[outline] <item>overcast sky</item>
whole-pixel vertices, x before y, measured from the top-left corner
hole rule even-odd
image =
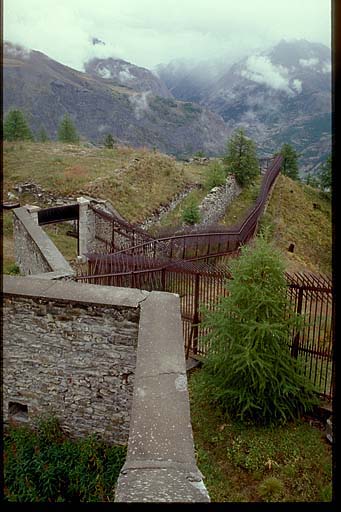
[[[331,46],[331,0],[46,0],[3,0],[3,25],[4,39],[42,52],[64,64],[83,71],[83,63],[94,56],[122,58],[134,64],[152,69],[158,64],[181,58],[200,60],[216,58],[224,58],[231,61],[248,53],[253,50],[267,47],[283,39],[305,39]],[[93,36],[103,41],[105,45],[92,45]]]

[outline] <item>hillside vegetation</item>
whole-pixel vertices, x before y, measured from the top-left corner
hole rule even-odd
[[[177,161],[173,157],[144,148],[136,149],[125,146],[118,146],[112,149],[57,143],[5,142],[3,148],[3,201],[8,200],[8,192],[16,194],[15,185],[34,182],[56,198],[67,196],[75,199],[82,195],[109,200],[118,211],[131,223],[140,223],[161,205],[165,205],[188,184],[196,183],[205,184],[208,166]],[[261,225],[270,228],[277,245],[286,255],[289,270],[309,270],[325,273],[331,273],[331,202],[317,190],[280,175],[275,186]],[[232,203],[223,221],[225,225],[232,225],[240,221],[257,196],[259,183],[245,191]],[[12,232],[11,211],[3,211],[3,262],[6,273],[14,262]],[[75,256],[75,240],[65,236],[59,249],[70,259]],[[39,199],[26,192],[19,197],[21,204],[35,204],[42,207],[47,207],[44,194]],[[56,228],[52,230],[53,240],[58,241],[58,234],[63,228]],[[291,254],[287,249],[292,242],[296,246]],[[173,213],[172,222],[178,222]]]

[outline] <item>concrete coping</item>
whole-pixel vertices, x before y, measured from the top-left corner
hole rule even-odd
[[[209,502],[210,499],[203,481],[203,477],[196,465],[193,436],[191,424],[183,339],[181,321],[179,295],[153,291],[141,305],[137,353],[137,364],[135,374],[127,457],[118,480],[115,496],[115,502]]]
[[[33,220],[30,214],[25,207],[20,207],[13,210],[13,214],[26,230],[30,237],[37,247],[50,268],[52,273],[57,272],[60,278],[74,275],[74,271],[61,253],[41,227]],[[57,278],[50,275],[50,279]]]
[[[36,297],[49,300],[58,300],[69,303],[85,303],[104,306],[116,306],[136,308],[148,297],[149,292],[136,289],[102,286],[98,285],[78,283],[73,281],[51,281],[42,274],[41,277],[33,276],[13,276],[3,275],[3,295],[13,295],[31,298]]]

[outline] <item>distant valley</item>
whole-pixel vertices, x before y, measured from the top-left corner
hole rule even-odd
[[[117,141],[137,147],[146,146],[184,159],[201,150],[208,156],[217,156],[224,152],[227,139],[235,128],[242,126],[256,142],[259,156],[268,155],[280,149],[282,143],[290,143],[300,155],[300,173],[315,172],[331,151],[331,73],[330,50],[325,46],[301,40],[292,42],[283,41],[269,50],[253,54],[229,66],[213,61],[194,64],[175,61],[151,71],[120,59],[94,59],[84,64],[84,72],[77,71],[52,60],[41,52],[27,50],[5,42],[3,65],[4,86],[3,101],[5,113],[13,107],[23,110],[35,134],[43,126],[51,139],[56,139],[58,125],[65,112],[71,116],[81,137],[96,145],[101,144],[109,132]]]

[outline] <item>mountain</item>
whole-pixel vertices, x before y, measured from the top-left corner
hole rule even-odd
[[[217,63],[211,62],[209,72],[206,72],[206,63],[197,64],[191,68],[180,63],[171,63],[167,66],[159,66],[157,70],[160,77],[170,89],[174,96],[184,101],[194,100],[221,116],[232,129],[243,126],[248,134],[255,140],[260,154],[270,154],[279,149],[283,143],[291,143],[300,155],[300,173],[313,172],[331,151],[331,60],[330,49],[323,45],[302,40],[290,41],[283,40],[270,49],[250,55],[231,65],[224,67],[221,62]],[[201,80],[196,79],[201,74]]]
[[[43,125],[50,138],[55,139],[60,121],[66,113],[70,115],[81,137],[95,144],[102,142],[106,134],[111,133],[116,140],[134,146],[155,147],[161,151],[179,156],[188,156],[200,150],[209,155],[220,154],[224,149],[226,141],[231,131],[218,114],[212,113],[206,106],[174,99],[163,82],[151,72],[121,60],[109,59],[94,59],[85,65],[87,72],[83,73],[61,64],[38,51],[32,51],[5,41],[3,51],[3,108],[4,116],[10,109],[17,108],[24,112],[32,129],[36,134]]]
[[[150,92],[155,95],[167,98],[174,97],[161,79],[150,71],[144,68],[132,64],[121,59],[115,59],[111,58],[103,59],[95,58],[85,63],[84,67],[86,73],[96,78],[105,82],[110,82],[116,85],[130,88],[137,92]]]

